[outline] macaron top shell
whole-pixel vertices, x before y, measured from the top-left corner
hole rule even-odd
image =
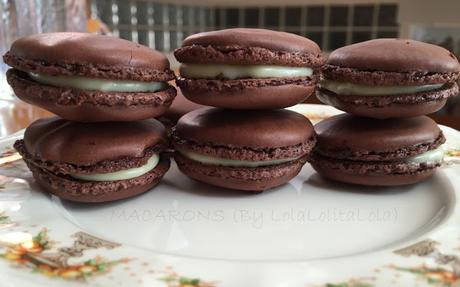
[[[226,110],[214,108],[203,108],[191,112],[180,118],[175,128],[174,134],[181,140],[185,140],[204,145],[211,145],[218,146],[260,149],[267,148],[277,148],[302,144],[309,140],[315,135],[313,127],[308,119],[302,115],[288,110]]]
[[[263,29],[239,28],[228,29],[208,32],[204,32],[189,36],[184,40],[181,48],[177,49],[174,53],[179,62],[186,63],[197,63],[202,64],[211,63],[240,64],[244,65],[251,64],[284,65],[289,66],[303,66],[318,67],[324,64],[324,59],[321,55],[321,51],[318,45],[314,42],[306,38],[291,33],[275,31]]]
[[[322,121],[314,126],[317,133],[317,141],[316,151],[323,155],[340,158],[367,160],[374,160],[384,158],[387,160],[401,158],[421,153],[436,148],[445,141],[444,137],[441,130],[433,120],[428,117],[424,116],[402,119],[389,119],[383,120],[357,117],[347,114],[341,114]]]
[[[168,139],[165,127],[159,121],[152,119],[134,122],[111,122],[87,124],[67,121],[53,116],[52,118],[42,119],[36,121],[27,128],[24,135],[24,141],[26,149],[32,156],[44,161],[63,162],[78,165],[92,165],[102,161],[119,159],[131,157],[143,157],[147,149],[154,148],[158,151],[165,149],[168,145]]]
[[[327,64],[344,68],[350,68],[367,71],[401,72],[399,73],[410,72],[460,73],[460,65],[454,54],[439,46],[413,40],[401,39],[393,39],[388,38],[371,40],[354,44],[340,48],[332,52],[327,60]]]
[[[285,32],[275,31],[265,29],[245,28],[235,28],[229,29],[199,33],[190,36],[185,39],[182,44],[182,47],[194,45],[207,46],[230,46],[253,47],[259,47],[268,49],[274,51],[299,52],[312,53],[321,53],[319,46],[314,42],[304,37],[294,34]]]
[[[137,80],[144,81],[159,80],[163,81],[173,79],[174,75],[170,69],[169,62],[165,56],[159,52],[142,45],[115,37],[73,32],[59,32],[32,35],[20,38],[13,43],[10,50],[5,54],[4,59],[8,65],[23,70],[41,72],[56,75],[76,75],[100,78]]]

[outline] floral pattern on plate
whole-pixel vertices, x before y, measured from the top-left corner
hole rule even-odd
[[[393,253],[405,257],[415,256],[424,259],[422,264],[417,266],[407,267],[392,264],[383,268],[386,268],[396,276],[401,276],[397,273],[406,273],[414,275],[423,280],[429,285],[447,287],[455,287],[460,286],[460,259],[459,255],[452,253],[447,254],[443,253],[439,250],[440,243],[433,240],[427,239],[395,251]],[[365,279],[351,279],[347,282],[333,283],[328,283],[322,286],[324,287],[373,287],[374,285],[375,278],[367,278]]]
[[[399,271],[408,272],[417,275],[422,278],[425,278],[429,284],[434,284],[444,286],[460,286],[460,259],[459,255],[453,253],[445,254],[439,250],[440,243],[429,239],[427,239],[402,249],[396,250],[395,253],[406,257],[415,256],[428,259],[432,261],[431,265],[427,262],[421,266],[413,267],[389,266]]]
[[[215,287],[217,286],[215,282],[206,282],[198,278],[190,278],[181,276],[175,272],[172,268],[166,268],[168,269],[164,270],[165,275],[164,276],[159,278],[159,280],[165,282],[167,285],[167,287]]]
[[[358,278],[354,279],[354,278],[345,282],[335,283],[328,283],[322,286],[323,287],[374,287],[373,280],[374,282],[375,278]]]
[[[67,247],[55,248],[55,242],[51,241],[49,237],[49,230],[43,229],[31,238],[29,233],[19,232],[15,232],[9,233],[0,238],[0,247],[4,249],[4,252],[0,254],[0,257],[10,262],[12,266],[28,270],[49,277],[56,277],[68,280],[84,281],[92,276],[108,273],[113,266],[123,263],[127,263],[129,260],[125,258],[109,261],[99,256],[76,263],[69,263],[69,259],[83,256],[83,250],[102,247],[111,248],[117,247],[120,245],[98,239],[88,234],[81,232],[74,234],[75,240],[72,247]]]
[[[15,231],[4,234],[0,236],[0,254],[0,258],[9,262],[11,267],[25,270],[51,278],[58,278],[69,281],[82,281],[86,282],[94,277],[109,274],[115,266],[123,264],[128,264],[136,258],[121,258],[114,260],[110,260],[98,255],[91,258],[75,262],[74,258],[79,258],[84,256],[84,251],[94,249],[113,249],[122,246],[119,244],[101,239],[81,231],[74,234],[70,237],[74,238],[72,246],[68,247],[58,247],[56,242],[50,239],[50,231],[44,227],[34,236],[25,232]],[[157,273],[156,280],[165,284],[165,287],[216,287],[216,282],[208,282],[198,278],[194,278],[183,276],[174,271],[173,267],[169,267],[163,270],[149,270],[153,273]],[[0,228],[4,227],[19,226],[8,215],[0,213]]]

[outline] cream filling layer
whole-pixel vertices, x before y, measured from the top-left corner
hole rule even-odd
[[[261,161],[237,160],[213,157],[182,149],[177,149],[175,150],[181,153],[181,154],[189,159],[203,164],[214,165],[226,166],[233,167],[256,167],[276,165],[288,162],[295,160],[299,158],[291,158],[271,160]]]
[[[331,91],[339,95],[359,95],[364,96],[393,95],[415,93],[435,90],[441,88],[444,84],[436,84],[413,86],[376,86],[355,84],[351,83],[334,81],[328,80],[323,80],[320,84],[321,87]]]
[[[405,161],[409,163],[413,163],[417,164],[426,163],[431,164],[442,163],[444,156],[444,151],[442,147],[438,147],[437,149],[431,150],[426,152],[406,159]]]
[[[308,77],[312,75],[313,71],[311,68],[303,67],[275,66],[277,65],[237,65],[215,64],[181,64],[180,71],[181,76],[188,78],[205,78],[212,79],[219,76],[231,80],[242,78],[285,78],[304,77]]]
[[[155,92],[163,89],[168,85],[163,82],[147,82],[123,80],[112,80],[92,78],[77,76],[54,76],[41,73],[28,72],[29,76],[36,81],[40,83],[60,87],[75,88],[85,90],[93,90],[105,92]]]
[[[91,174],[70,174],[71,177],[82,180],[89,181],[114,181],[130,179],[138,177],[150,171],[156,167],[158,163],[160,158],[158,154],[154,154],[147,162],[145,165],[139,167],[127,169],[109,173]]]

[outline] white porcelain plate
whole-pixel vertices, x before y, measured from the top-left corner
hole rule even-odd
[[[318,286],[356,287],[375,286],[460,286],[460,210],[456,202],[456,195],[460,193],[460,167],[455,165],[443,167],[430,179],[414,186],[390,188],[361,187],[330,182],[317,175],[308,164],[299,175],[284,186],[257,195],[249,195],[208,186],[191,180],[180,173],[174,163],[161,184],[151,191],[131,199],[108,204],[86,205],[67,202],[40,192],[23,162],[11,148],[15,140],[21,137],[20,133],[0,140],[0,286],[167,286],[171,287],[212,286],[249,286],[253,287]],[[331,107],[316,105],[299,105],[292,108],[317,122],[339,112]],[[446,147],[450,152],[451,162],[460,159],[460,132],[441,126],[448,140]]]

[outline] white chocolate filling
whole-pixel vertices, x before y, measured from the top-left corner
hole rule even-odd
[[[91,174],[70,174],[71,177],[82,180],[87,181],[114,181],[130,179],[138,177],[150,171],[156,167],[159,161],[159,154],[154,154],[147,162],[145,165],[139,167],[127,169],[109,173]]]
[[[321,87],[333,92],[339,95],[355,95],[366,96],[393,95],[415,93],[435,90],[441,88],[444,84],[436,84],[413,86],[376,86],[355,84],[351,83],[334,81],[328,80],[323,80],[320,85]]]
[[[203,164],[214,165],[226,166],[233,167],[256,167],[276,165],[292,161],[299,158],[291,158],[271,160],[261,161],[237,160],[213,157],[182,149],[175,149],[179,152],[184,156],[189,159]]]
[[[84,90],[92,90],[106,92],[155,92],[163,89],[168,85],[163,82],[147,82],[123,80],[112,80],[92,78],[77,76],[54,76],[40,73],[28,72],[29,76],[36,81],[40,83],[60,87],[74,88]]]
[[[238,65],[216,64],[181,64],[180,69],[180,75],[186,78],[201,78],[212,79],[219,76],[225,79],[232,80],[242,78],[284,78],[305,77],[310,77],[313,73],[313,69],[306,67],[294,67],[270,65]]]
[[[442,147],[438,147],[437,149],[431,150],[421,154],[406,159],[406,162],[411,163],[419,164],[424,163],[433,164],[440,163],[443,161],[444,155],[444,151]]]

